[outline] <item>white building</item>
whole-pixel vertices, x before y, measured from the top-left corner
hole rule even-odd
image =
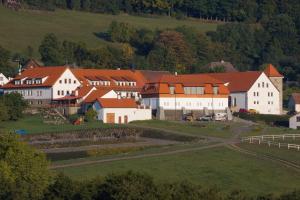
[[[289,110],[299,113],[300,111],[300,93],[293,93],[289,99],[288,106]]]
[[[97,119],[103,121],[103,123],[116,123],[120,124],[124,123],[128,123],[132,121],[143,120],[148,120],[152,119],[151,108],[144,106],[140,106],[136,103],[134,99],[108,98],[98,98],[94,103],[93,108],[96,110],[97,114]]]
[[[293,116],[289,119],[289,128],[294,129],[300,129],[300,113],[297,114]]]
[[[9,81],[9,80],[4,74],[0,73],[0,86],[2,86],[8,83]]]
[[[278,115],[282,113],[282,82],[283,76],[279,74],[277,70],[270,64],[267,69],[263,72],[255,71],[241,72],[219,73],[209,74],[210,76],[225,82],[229,89],[230,93],[229,101],[229,105],[233,111],[239,111],[240,109],[244,109],[248,110],[252,109],[256,110],[259,114],[273,114]]]
[[[220,81],[207,75],[200,74],[198,75],[166,75],[156,82],[146,84],[142,92],[142,103],[153,108],[153,114],[155,115],[160,119],[182,119],[187,114],[192,113],[198,116],[206,114],[205,112],[224,112],[228,106],[228,99],[229,91],[222,81]]]
[[[50,104],[53,100],[69,96],[81,85],[78,79],[74,75],[69,68],[64,66],[65,67],[45,67],[28,69],[23,71],[13,79],[3,86],[4,93],[8,93],[15,92],[22,94],[23,98],[28,101],[30,105],[37,106],[45,106]]]

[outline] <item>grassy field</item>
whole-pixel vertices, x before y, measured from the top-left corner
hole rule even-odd
[[[166,121],[153,120],[149,121],[141,121],[135,122],[132,124],[139,126],[153,128],[157,128],[174,131],[179,132],[182,134],[188,135],[199,136],[208,136],[224,138],[229,138],[233,136],[236,128],[240,127],[240,123],[215,122],[184,122]]]
[[[41,133],[60,132],[68,131],[73,130],[78,130],[90,128],[110,127],[112,125],[103,124],[98,121],[91,122],[82,124],[83,125],[75,126],[71,124],[70,123],[61,125],[47,124],[43,123],[43,122],[42,118],[38,115],[31,116],[29,115],[24,117],[17,121],[12,121],[0,122],[0,130],[9,131],[13,132],[13,131],[17,130],[22,129],[26,130],[29,134]]]
[[[295,163],[298,163],[296,164],[300,165],[300,151],[293,149],[288,150],[287,147],[279,148],[274,146],[268,147],[268,145],[266,144],[260,144],[262,145],[254,144],[250,144],[245,143],[238,145],[241,147],[248,150],[259,153],[269,155]],[[295,144],[300,144],[300,142],[299,142]]]
[[[107,163],[68,168],[57,170],[65,173],[75,179],[81,180],[93,178],[96,176],[103,176],[110,173],[120,173],[130,170],[148,173],[155,177],[155,181],[174,181],[186,179],[193,182],[201,184],[204,186],[210,186],[215,185],[219,187],[224,191],[236,189],[241,189],[252,195],[273,192],[278,193],[293,190],[296,186],[300,184],[300,174],[296,172],[270,162],[249,157],[223,147],[173,155],[136,159],[137,160],[118,161]]]
[[[21,10],[17,12],[10,10],[0,6],[0,45],[14,52],[23,52],[29,44],[33,47],[37,56],[38,47],[44,35],[51,32],[56,34],[61,39],[66,39],[76,41],[81,41],[86,43],[88,47],[95,48],[107,42],[100,39],[94,34],[97,33],[106,31],[110,23],[114,20],[131,23],[130,24],[137,27],[146,27],[152,29],[160,29],[173,28],[179,26],[185,25],[194,27],[199,30],[204,32],[214,30],[216,29],[217,24],[205,23],[202,21],[193,19],[183,20],[177,20],[173,18],[165,17],[139,17],[122,14],[120,15],[115,15],[97,14],[73,11],[58,10],[54,12],[46,12],[27,10]]]

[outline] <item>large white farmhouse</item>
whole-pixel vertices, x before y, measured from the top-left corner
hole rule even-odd
[[[22,94],[25,100],[27,100],[30,105],[37,106],[45,106],[50,104],[52,100],[64,97],[70,95],[74,91],[81,85],[79,80],[75,76],[68,67],[62,66],[64,67],[50,67],[36,68],[28,69],[23,71],[13,79],[3,86],[4,93],[8,93],[15,92]]]
[[[256,71],[240,72],[220,73],[216,73],[208,74],[212,77],[224,81],[228,87],[230,92],[229,101],[229,105],[233,111],[239,111],[240,109],[244,109],[248,110],[252,109],[256,110],[259,114],[273,114],[277,115],[282,113],[282,82],[283,76],[277,71],[273,65],[269,65],[264,72]]]
[[[182,119],[186,114],[193,113],[197,118],[197,116],[214,112],[224,112],[228,106],[228,97],[229,93],[228,89],[223,82],[204,74],[200,74],[196,75],[163,75],[159,81],[145,84],[142,93],[142,103],[149,106],[153,109],[153,114],[157,116],[160,119]]]

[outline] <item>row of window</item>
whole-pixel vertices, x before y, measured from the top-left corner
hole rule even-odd
[[[118,81],[116,82],[117,86],[136,86],[136,82],[120,82]]]
[[[38,106],[39,105],[42,105],[43,103],[43,101],[39,101],[41,100],[37,101]],[[34,101],[32,101],[27,102],[31,105],[35,104],[32,102]]]
[[[273,101],[268,101],[268,105],[273,105]],[[259,101],[254,101],[254,104],[259,104]]]
[[[15,90],[17,91],[13,91],[11,92],[16,92],[22,95],[23,96],[33,96],[33,91],[31,90]],[[37,90],[36,92],[36,96],[42,97],[41,96],[43,95],[43,91],[41,90]]]
[[[75,84],[78,82],[75,80],[72,81],[72,79],[64,79],[64,84],[72,84],[72,82]],[[62,84],[63,82],[63,80],[59,80],[59,83]]]
[[[259,96],[259,92],[253,92],[253,96],[257,96],[258,97]],[[273,97],[273,92],[268,92],[268,97]]]
[[[258,83],[258,87],[260,88],[260,87],[264,88],[266,86],[267,89],[269,87],[269,83],[261,82],[263,83]]]
[[[109,86],[110,84],[110,82],[108,81],[89,81],[90,84],[94,86],[100,86],[98,85],[105,86]]]
[[[70,95],[72,93],[68,90],[64,91],[65,90],[58,90],[57,93],[58,96]]]
[[[176,102],[176,106],[185,106],[183,105],[188,106],[192,106],[193,103],[191,102],[186,102],[185,104],[183,103],[181,104],[180,102]],[[202,106],[202,102],[199,102],[195,103],[195,106],[200,107]],[[163,105],[165,106],[169,106],[170,104],[170,102],[164,102]],[[213,104],[212,102],[208,102],[207,105],[208,106],[212,106]],[[223,106],[223,102],[219,102],[219,106]]]

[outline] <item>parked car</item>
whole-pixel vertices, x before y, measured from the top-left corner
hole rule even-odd
[[[227,119],[227,114],[225,113],[215,113],[214,116],[214,120],[217,121],[226,121]]]
[[[239,111],[239,113],[248,113],[250,112],[246,109],[241,108]]]
[[[211,115],[204,115],[206,116],[202,116],[197,119],[200,121],[212,121],[212,119],[213,119]]]
[[[191,122],[195,120],[195,117],[193,113],[188,113],[190,114],[186,114],[184,118],[185,121],[190,121]]]
[[[248,113],[249,111],[249,114],[258,114],[258,112],[254,109],[249,109]]]

